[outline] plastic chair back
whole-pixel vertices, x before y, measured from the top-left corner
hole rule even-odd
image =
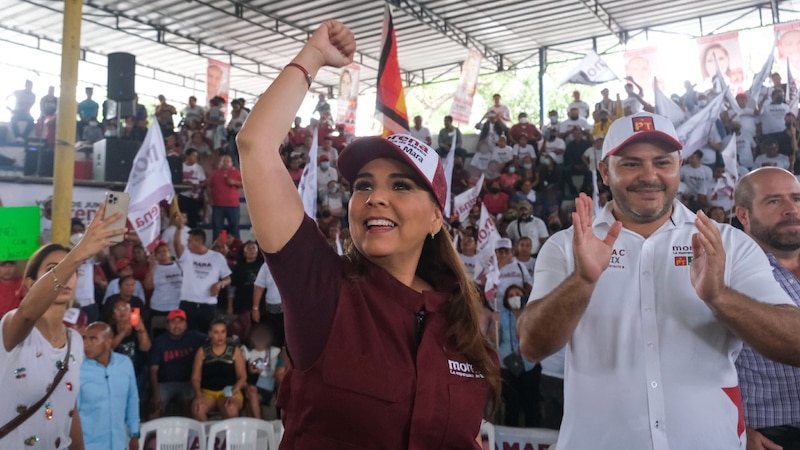
[[[143,423],[140,428],[141,439],[139,441],[139,449],[143,450],[150,434],[155,434],[156,444],[156,449],[161,450],[187,450],[191,449],[202,450],[206,450],[206,442],[205,431],[202,423],[192,419],[180,417],[165,417]]]
[[[208,433],[208,443],[206,448],[210,450],[276,450],[278,448],[274,446],[275,438],[274,426],[269,422],[251,418],[234,418],[218,422],[211,426]]]

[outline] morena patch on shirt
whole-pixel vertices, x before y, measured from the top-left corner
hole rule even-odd
[[[448,360],[448,364],[451,376],[452,375],[468,378],[485,378],[481,373],[474,369],[473,365],[469,363],[455,361],[453,360]]]

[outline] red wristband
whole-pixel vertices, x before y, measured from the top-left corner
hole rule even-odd
[[[304,68],[304,67],[297,63],[291,62],[285,66],[285,68],[292,67],[294,67],[301,71],[304,74],[306,82],[308,83],[308,87],[311,88],[312,82],[312,78],[310,74],[307,69]]]

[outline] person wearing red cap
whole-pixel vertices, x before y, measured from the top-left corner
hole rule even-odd
[[[572,228],[551,235],[538,254],[531,299],[517,324],[523,356],[538,362],[567,345],[564,390],[564,415],[557,446],[568,449],[621,448],[630,449],[743,449],[746,440],[735,361],[744,342],[768,357],[794,365],[800,365],[800,312],[774,279],[766,255],[748,236],[731,226],[715,223],[701,211],[696,215],[674,198],[678,189],[682,146],[668,118],[648,113],[639,113],[614,121],[605,137],[599,171],[614,197],[593,219],[592,201],[584,193],[577,199]]]
[[[185,414],[189,412],[189,405],[195,394],[190,382],[195,352],[208,342],[208,335],[194,330],[187,330],[187,316],[185,311],[176,308],[167,313],[167,332],[154,339],[149,355],[149,374],[152,394],[151,401],[151,407],[156,417],[160,417],[171,403],[177,402]]]
[[[339,173],[354,189],[348,212],[353,245],[342,258],[334,252],[311,218],[304,215],[302,202],[277,152],[284,132],[321,66],[341,67],[351,62],[356,47],[353,35],[341,22],[329,21],[322,24],[301,51],[260,98],[238,137],[242,162],[244,186],[254,229],[282,298],[290,366],[277,400],[282,409],[285,428],[281,449],[345,448],[418,449],[452,448],[477,449],[480,425],[489,392],[499,392],[499,368],[496,354],[481,333],[479,323],[482,304],[473,282],[467,275],[444,226],[443,209],[448,192],[439,155],[426,144],[406,134],[356,139],[340,154]]]

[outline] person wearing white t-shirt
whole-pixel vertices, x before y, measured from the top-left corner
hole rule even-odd
[[[317,189],[320,196],[324,193],[331,181],[337,182],[339,178],[338,170],[331,166],[330,158],[326,155],[320,155],[318,158],[317,183]]]
[[[592,128],[586,119],[580,116],[580,112],[578,108],[571,108],[568,114],[568,118],[560,122],[558,131],[559,133],[559,138],[563,139],[568,142],[572,140],[572,134],[575,127],[585,131],[585,135],[589,136]]]
[[[154,249],[155,260],[151,262],[150,269],[144,281],[145,288],[152,291],[150,306],[153,316],[166,316],[172,310],[179,309],[181,297],[181,291],[183,280],[183,269],[172,256],[167,242],[161,240]]]
[[[543,142],[541,151],[548,154],[552,158],[556,165],[563,165],[564,159],[564,153],[566,149],[566,145],[565,141],[549,130],[545,130],[545,138]]]
[[[511,116],[510,109],[505,105],[501,104],[501,98],[500,94],[493,94],[493,105],[488,109],[486,114],[484,115],[484,119],[488,117],[492,113],[496,115],[500,123],[504,128],[508,128],[508,124],[512,121]]]
[[[192,185],[191,189],[182,191],[178,197],[180,210],[187,214],[187,222],[190,227],[195,227],[199,223],[202,204],[202,194],[206,179],[205,172],[202,167],[198,162],[198,153],[196,149],[190,148],[185,151],[185,160],[182,167],[183,179],[182,177],[183,184]]]
[[[538,255],[531,300],[518,320],[521,352],[527,359],[541,361],[567,345],[565,369],[564,414],[558,440],[560,449],[612,448],[641,449],[729,449],[746,447],[735,361],[744,341],[758,351],[786,364],[800,365],[800,312],[774,279],[767,257],[749,236],[731,226],[715,223],[702,212],[696,215],[673,198],[679,182],[680,144],[674,127],[668,118],[643,112],[615,121],[606,137],[600,171],[614,198],[593,219],[592,200],[583,194],[576,200],[573,226],[550,237]]]
[[[523,134],[518,138],[518,143],[513,146],[513,151],[518,162],[522,162],[527,155],[534,161],[538,160],[537,159],[536,149],[529,143],[527,135]]]
[[[495,251],[499,273],[499,281],[496,293],[496,298],[500,299],[504,298],[506,290],[512,285],[516,285],[521,287],[530,286],[532,283],[532,279],[529,274],[527,268],[520,263],[513,255],[513,244],[509,238],[502,238],[497,240],[495,247]],[[527,301],[527,296],[522,302]]]
[[[515,156],[514,149],[510,146],[507,145],[507,140],[506,136],[502,135],[498,139],[497,145],[493,148],[492,153],[492,160],[500,162],[502,166],[503,165],[513,160]]]
[[[790,111],[789,107],[783,100],[783,92],[780,90],[773,90],[771,97],[772,102],[762,105],[760,117],[761,123],[761,131],[762,135],[772,135],[784,132],[786,128],[785,117]]]
[[[731,108],[729,112],[731,121],[739,125],[738,127],[741,131],[741,133],[751,137],[755,137],[757,133],[757,124],[759,120],[758,113],[755,103],[751,102],[746,93],[739,93],[735,98],[737,105]],[[734,123],[731,128],[735,127]]]
[[[409,130],[409,134],[414,137],[426,143],[430,146],[432,145],[432,139],[431,134],[428,128],[422,126],[422,117],[418,115],[413,118],[414,126]]]
[[[181,218],[176,218],[176,236],[175,243],[177,260],[183,271],[183,280],[181,290],[180,309],[186,312],[188,328],[197,331],[208,330],[216,314],[217,304],[217,296],[222,288],[230,285],[230,279],[231,271],[224,256],[220,253],[208,249],[205,243],[206,237],[203,230],[193,229],[189,231],[188,243],[186,247],[181,244],[178,238],[180,231],[185,225]]]
[[[532,240],[531,254],[535,256],[539,251],[541,245],[546,241],[549,236],[547,226],[543,220],[533,215],[533,207],[528,201],[522,201],[518,206],[519,218],[514,220],[507,225],[506,230],[508,236],[515,245],[523,236]]]
[[[475,279],[476,266],[478,262],[476,254],[477,252],[477,247],[475,238],[472,234],[466,233],[462,233],[459,242],[459,256],[464,264],[465,270],[471,279]]]
[[[683,164],[679,171],[680,175],[680,181],[684,183],[688,188],[688,192],[684,193],[684,199],[691,202],[693,201],[698,202],[703,207],[708,206],[707,199],[707,195],[709,188],[713,186],[714,182],[713,172],[708,166],[701,164],[703,153],[701,150],[697,150],[687,159],[687,164]]]
[[[581,94],[577,90],[573,92],[573,101],[568,106],[567,111],[574,109],[578,109],[581,117],[589,119],[590,108],[588,104],[580,98]]]
[[[778,143],[773,137],[764,137],[762,140],[762,146],[764,153],[755,158],[754,164],[755,168],[771,166],[777,167],[789,170],[790,164],[789,158],[785,155],[778,152]]]
[[[100,312],[95,297],[94,270],[95,262],[94,258],[90,258],[82,263],[77,270],[77,283],[75,291],[75,302],[87,316],[87,323],[91,323],[100,319]]]
[[[515,257],[519,263],[523,265],[526,268],[531,279],[533,278],[534,274],[536,259],[532,253],[533,247],[533,242],[528,236],[522,236],[516,243]]]
[[[254,283],[253,297],[252,316],[253,321],[266,324],[272,329],[274,337],[274,344],[279,347],[283,347],[285,340],[285,336],[282,304],[282,300],[276,284],[266,263],[264,263],[260,268]]]
[[[176,227],[175,225],[170,225],[165,228],[161,234],[160,239],[168,244],[171,255],[175,255],[176,253],[174,244]],[[181,242],[185,247],[188,242],[188,234],[189,228],[184,226],[181,230],[180,237]],[[181,212],[177,213],[180,214],[184,223],[188,222],[187,221],[187,217],[185,213]],[[174,216],[172,219],[173,223],[175,221]]]
[[[737,152],[737,161],[738,165],[747,168],[748,171],[753,169],[755,165],[754,161],[757,145],[752,135],[745,133],[738,122],[732,122],[731,127],[731,135],[727,136],[723,142],[723,148],[727,147],[730,139],[735,139]]]

